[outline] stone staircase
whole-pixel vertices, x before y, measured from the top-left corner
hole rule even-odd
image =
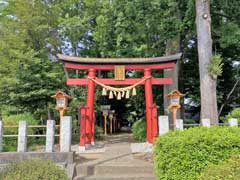
[[[79,154],[76,169],[76,175],[73,180],[155,180],[153,168],[153,163],[146,160],[142,158],[138,158],[139,156],[131,153],[130,144],[129,140],[124,142],[120,141],[116,141],[116,139],[123,139],[117,136],[111,138],[111,140],[106,143],[105,147],[106,149],[104,153],[88,154]],[[129,134],[124,134],[124,138],[128,139]]]
[[[90,166],[78,165],[76,169],[77,173],[77,176],[73,179],[76,180],[155,180],[155,178],[153,174],[153,167],[149,166],[144,166],[140,165],[136,166],[123,164],[119,164],[115,165],[104,165]]]

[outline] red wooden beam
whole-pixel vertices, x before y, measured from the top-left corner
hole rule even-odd
[[[96,80],[106,85],[132,85],[142,80],[142,78],[128,78],[122,81],[114,80],[116,79],[104,78],[96,78]],[[70,78],[68,79],[67,80],[67,85],[88,85],[88,83],[90,80],[86,78]],[[173,82],[172,78],[152,78],[152,84],[155,85],[168,84],[172,84]],[[144,82],[140,84],[143,85],[144,85]]]
[[[129,65],[125,65],[125,69],[128,70],[140,70],[149,69],[153,70],[166,69],[170,69],[174,67],[175,65],[175,63],[173,62],[168,62],[170,63],[154,64],[147,64],[145,65],[141,64]],[[114,66],[116,65],[100,65],[78,64],[70,63],[66,63],[64,64],[65,68],[70,69],[88,70],[88,69],[105,70],[114,70]]]

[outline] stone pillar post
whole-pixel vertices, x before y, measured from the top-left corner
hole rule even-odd
[[[169,130],[169,121],[168,116],[159,116],[158,119],[158,123],[159,129],[158,127],[159,131],[159,135],[162,135],[168,132]]]
[[[3,121],[0,120],[0,152],[4,151],[3,150]]]
[[[183,130],[184,126],[183,121],[182,119],[177,119],[176,122],[176,129],[181,130]]]
[[[229,126],[235,127],[234,126],[238,127],[238,120],[236,118],[232,118],[228,120]]]
[[[53,120],[47,120],[47,124],[46,139],[46,144],[45,151],[48,152],[53,152],[54,150],[54,143],[55,135],[54,137],[55,133],[55,121]]]
[[[20,122],[19,120],[18,135],[18,144],[17,151],[20,152],[26,152],[27,150],[27,122],[23,120],[21,120]]]
[[[60,126],[61,130],[61,134],[60,141],[61,139],[60,146],[60,152],[70,152],[71,150],[71,143],[72,127],[72,120],[71,116],[64,116],[62,120],[61,127]]]
[[[202,126],[206,127],[210,127],[211,126],[210,121],[210,119],[202,119]]]

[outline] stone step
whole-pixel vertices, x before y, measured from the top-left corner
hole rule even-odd
[[[130,174],[136,174],[140,172],[141,173],[149,174],[153,174],[154,170],[153,171],[153,166],[149,165],[148,166],[130,165],[121,165],[117,164],[119,165],[78,165],[76,168],[77,175],[105,175],[112,174],[110,175],[121,174],[125,174],[123,173]]]
[[[73,179],[76,180],[156,180],[156,179],[153,175],[147,174],[128,174],[124,173],[126,174],[112,175],[104,175],[98,176],[94,175],[90,176],[78,176]]]

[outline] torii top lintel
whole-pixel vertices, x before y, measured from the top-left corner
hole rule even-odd
[[[113,70],[115,65],[125,65],[127,71],[128,70],[140,70],[148,68],[151,69],[166,69],[173,68],[175,65],[178,59],[180,59],[182,54],[178,53],[173,55],[159,57],[139,58],[86,58],[70,56],[65,55],[61,54],[57,54],[58,59],[64,62],[65,67],[69,69],[76,69],[85,70],[93,68],[97,70]]]

